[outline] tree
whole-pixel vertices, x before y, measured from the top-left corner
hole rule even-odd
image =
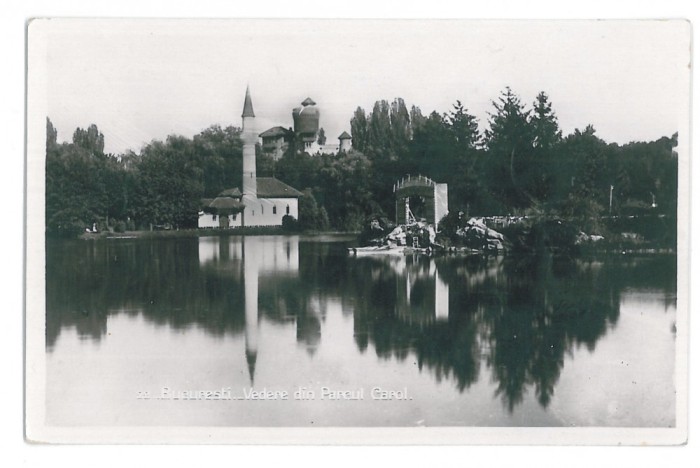
[[[583,230],[590,233],[597,233],[601,231],[600,218],[604,209],[607,205],[611,181],[606,170],[606,143],[595,135],[595,129],[589,124],[583,131],[576,129],[573,134],[567,136],[562,143],[561,151],[565,169],[562,173],[564,181],[568,181],[567,192],[563,201],[561,212],[567,218],[573,221]]]
[[[537,96],[533,106],[533,111],[530,120],[530,125],[532,126],[533,140],[533,146],[539,149],[550,150],[562,141],[562,134],[559,128],[557,118],[552,109],[552,105],[547,94],[543,90]]]
[[[392,103],[390,107],[390,115],[391,137],[389,143],[394,154],[400,157],[408,152],[408,146],[412,137],[412,131],[409,113],[402,98],[396,98]]]
[[[533,157],[531,164],[528,190],[539,202],[549,199],[556,183],[555,179],[559,176],[558,166],[555,157],[556,151],[562,140],[562,134],[559,128],[557,118],[547,95],[544,91],[538,94],[533,105],[533,110],[529,122],[532,130],[533,146]]]
[[[203,192],[201,167],[197,163],[193,142],[185,137],[170,135],[165,142],[154,141],[142,149],[138,169],[140,176],[137,191],[137,206],[136,215],[141,224],[170,225],[174,227],[192,227],[196,224],[199,200]]]
[[[334,157],[322,156],[322,164],[318,176],[318,199],[326,209],[331,223],[334,227],[345,230],[360,230],[362,222],[367,215],[379,210],[370,188],[370,181],[367,175],[372,173],[372,162],[363,154],[354,150]]]
[[[323,158],[315,157],[303,152],[288,152],[275,163],[275,175],[293,187],[316,187],[321,166],[323,163]]]
[[[101,156],[104,155],[104,135],[100,132],[95,124],[91,124],[87,130],[79,128],[76,129],[73,135],[73,144],[86,150],[92,154]]]
[[[452,134],[449,126],[440,114],[432,112],[421,127],[416,132],[411,147],[411,152],[409,163],[406,167],[408,173],[418,173],[429,177],[437,181],[444,181],[453,174],[455,158],[455,147]]]
[[[324,207],[319,206],[310,188],[308,188],[303,191],[304,196],[299,199],[299,220],[298,227],[302,230],[323,231],[328,229],[329,225],[329,220],[328,215]]]
[[[46,121],[46,128],[47,126],[46,135],[46,148],[47,152],[52,150],[56,147],[57,143],[57,131],[50,120],[47,116]]]
[[[47,118],[46,175],[46,197],[45,212],[46,232],[51,235],[74,235],[95,224],[101,225],[109,214],[110,198],[106,182],[111,178],[107,165],[117,162],[115,158],[103,154],[104,137],[93,123],[87,130],[75,129],[73,143],[57,144],[56,139],[57,131]]]
[[[242,151],[241,128],[230,126],[225,128],[215,125],[204,130],[192,138],[193,148],[194,164],[201,168],[202,174],[201,182],[203,186],[203,192],[201,196],[212,198],[225,189],[241,186],[242,162]]]
[[[391,150],[392,133],[391,126],[390,108],[389,103],[385,100],[375,102],[372,112],[369,116],[368,121],[368,138],[366,151],[368,156],[373,159],[392,159]]]
[[[484,177],[482,177],[484,155],[482,149],[482,137],[478,127],[478,121],[475,116],[471,115],[463,105],[461,101],[457,100],[449,114],[445,116],[444,122],[449,131],[453,148],[450,152],[453,157],[449,168],[449,173],[444,175],[449,181],[449,197],[451,209],[461,210],[469,214],[483,214],[491,212],[492,197],[488,196],[485,186]]]
[[[475,116],[468,113],[466,109],[458,99],[453,106],[453,110],[447,116],[446,121],[452,132],[458,148],[463,151],[474,149],[480,145],[481,141],[481,136],[478,127],[478,122]]]
[[[318,132],[318,144],[322,146],[326,144],[326,140],[327,140],[325,133],[325,130],[321,127]]]
[[[415,105],[411,107],[410,115],[411,129],[411,138],[413,138],[417,130],[421,128],[425,124],[426,118],[422,113],[421,109]]]
[[[495,112],[490,114],[489,128],[485,132],[485,141],[489,159],[489,179],[492,193],[507,207],[521,208],[530,206],[536,201],[528,191],[529,180],[526,172],[532,160],[533,136],[528,120],[529,114],[521,103],[520,99],[508,86],[497,101],[492,101]]]
[[[368,122],[365,110],[358,106],[350,122],[351,130],[351,134],[353,142],[353,147],[360,151],[366,151],[368,143]]]

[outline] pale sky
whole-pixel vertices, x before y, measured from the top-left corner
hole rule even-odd
[[[605,141],[622,143],[668,136],[687,125],[690,28],[685,21],[515,21],[397,20],[391,21],[333,20],[68,20],[38,20],[29,27],[30,52],[46,47],[46,108],[61,141],[69,141],[75,128],[95,123],[104,134],[106,152],[138,151],[145,143],[174,133],[190,137],[213,124],[239,126],[246,85],[250,84],[258,133],[276,125],[292,126],[291,110],[307,97],[315,99],[321,112],[321,124],[332,144],[342,131],[350,131],[349,121],[357,105],[369,112],[376,100],[403,97],[407,105],[418,105],[426,116],[430,111],[448,112],[457,98],[478,118],[482,131],[487,125],[491,102],[508,85],[529,107],[540,90],[548,92],[564,134],[591,123]]]

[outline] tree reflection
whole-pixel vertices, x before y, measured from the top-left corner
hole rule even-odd
[[[601,337],[614,328],[619,318],[621,290],[630,287],[675,290],[675,256],[573,260],[546,255],[497,258],[467,257],[347,257],[344,243],[315,242],[292,237],[222,237],[211,238],[95,241],[47,241],[47,348],[50,352],[63,328],[75,328],[80,336],[99,341],[106,333],[110,314],[138,315],[153,323],[175,329],[195,326],[213,335],[244,334],[251,384],[254,379],[261,318],[295,330],[297,344],[313,357],[320,347],[329,301],[341,304],[342,314],[352,315],[354,342],[360,353],[374,352],[380,360],[414,360],[420,372],[429,372],[435,380],[452,382],[461,393],[480,379],[490,378],[495,385],[495,394],[510,412],[531,392],[545,409],[552,399],[567,356],[580,346],[592,351]]]
[[[350,269],[352,280],[361,284],[357,289],[365,292],[355,309],[355,330],[365,330],[357,346],[364,350],[372,342],[379,357],[403,359],[412,351],[420,368],[428,368],[438,380],[452,378],[461,392],[477,381],[482,365],[487,367],[496,386],[495,393],[511,413],[531,388],[538,401],[545,408],[550,404],[567,355],[581,345],[593,352],[597,341],[616,325],[619,315],[621,290],[625,287],[649,284],[648,276],[636,272],[643,265],[646,272],[664,279],[664,288],[675,291],[675,257],[665,257],[629,260],[611,258],[604,262],[539,255],[498,259],[441,257],[436,259],[420,258],[358,258]],[[412,271],[418,263],[422,265],[418,270],[426,273],[418,299],[406,294]],[[432,293],[448,295],[449,310],[446,318],[432,298]],[[436,267],[435,274],[424,265],[432,261]],[[441,282],[448,283],[448,288],[441,288]]]

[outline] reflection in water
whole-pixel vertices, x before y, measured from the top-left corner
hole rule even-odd
[[[428,371],[435,382],[448,382],[461,394],[482,380],[493,382],[495,395],[510,414],[532,391],[541,408],[549,408],[565,365],[580,347],[593,354],[600,339],[615,330],[620,318],[621,296],[627,291],[660,291],[661,309],[675,308],[675,257],[612,258],[605,261],[560,259],[549,256],[505,258],[455,257],[346,257],[344,242],[316,242],[293,237],[232,237],[188,239],[122,240],[103,242],[47,242],[47,351],[52,353],[62,332],[74,328],[80,338],[100,343],[107,333],[109,316],[139,316],[160,327],[186,334],[193,326],[213,336],[240,336],[244,339],[249,385],[267,385],[255,380],[262,343],[276,348],[269,353],[287,353],[284,343],[269,345],[261,319],[281,328],[294,327],[297,344],[312,361],[319,356],[330,302],[340,304],[340,313],[349,320],[353,346],[340,350],[348,356],[374,350],[376,367],[415,360],[418,372]]]

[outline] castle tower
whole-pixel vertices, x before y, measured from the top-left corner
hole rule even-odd
[[[303,146],[302,147],[305,151],[310,149],[316,141],[319,128],[320,113],[314,101],[310,98],[306,98],[299,107],[294,108],[292,112],[293,115],[294,129],[296,136]]]
[[[352,137],[346,131],[342,131],[344,132],[338,137],[339,139],[339,152],[349,152],[351,148],[352,142]]]
[[[257,199],[256,167],[255,146],[257,139],[254,122],[255,116],[248,86],[246,92],[242,116],[243,163],[242,188],[243,197]]]

